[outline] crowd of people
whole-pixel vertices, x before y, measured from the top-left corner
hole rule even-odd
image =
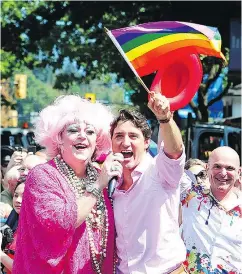
[[[115,117],[108,108],[97,102],[93,103],[76,95],[59,96],[53,103],[42,110],[35,126],[35,136],[37,143],[46,148],[44,152],[36,155],[15,151],[5,170],[3,182],[5,189],[1,192],[0,216],[7,219],[1,230],[0,239],[2,250],[0,254],[4,273],[28,274],[69,273],[98,274],[180,274],[184,273],[205,274],[242,274],[242,212],[241,171],[239,155],[232,148],[224,146],[214,149],[209,158],[208,163],[195,159],[186,160],[185,151],[180,131],[173,118],[168,99],[157,92],[151,92],[148,106],[160,123],[158,136],[159,152],[154,158],[148,152],[152,132],[144,116],[137,111],[121,110]],[[112,178],[116,179],[116,188],[110,200],[107,186]]]

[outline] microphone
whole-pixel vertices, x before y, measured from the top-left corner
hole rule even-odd
[[[108,198],[112,198],[112,196],[115,190],[118,178],[116,175],[115,177],[114,177],[109,181],[108,186]]]

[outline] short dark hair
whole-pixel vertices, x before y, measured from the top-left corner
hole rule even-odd
[[[151,129],[146,119],[140,112],[133,110],[127,110],[123,109],[119,111],[119,114],[111,124],[110,133],[112,138],[115,128],[116,128],[118,123],[121,121],[123,122],[130,121],[134,124],[134,126],[140,129],[143,135],[145,140],[150,139],[151,137]]]

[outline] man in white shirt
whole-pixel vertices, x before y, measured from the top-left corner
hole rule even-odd
[[[210,185],[210,189],[208,189],[201,184],[192,182],[192,187],[182,194],[183,237],[187,250],[187,259],[186,263],[189,273],[218,273],[237,274],[242,273],[242,192],[234,185],[239,178],[240,168],[240,163],[239,156],[236,151],[229,147],[217,147],[211,154],[209,158],[207,171]]]
[[[119,182],[113,196],[114,202],[114,213],[117,236],[116,241],[118,261],[117,268],[117,274],[161,274],[170,273],[174,274],[185,273],[182,263],[185,259],[185,247],[179,233],[178,217],[180,196],[179,182],[184,171],[185,157],[184,148],[180,131],[174,121],[170,110],[169,101],[159,93],[152,93],[148,106],[153,112],[157,118],[160,124],[160,131],[162,142],[158,155],[153,159],[147,152],[149,146],[151,131],[145,118],[139,113],[125,110],[121,110],[119,115],[113,123],[111,127],[112,147],[114,153],[122,153],[124,157],[123,166],[123,177]]]

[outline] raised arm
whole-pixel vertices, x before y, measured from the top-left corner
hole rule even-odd
[[[182,155],[183,149],[183,143],[181,133],[174,120],[173,121],[173,116],[170,110],[170,105],[168,99],[164,96],[157,92],[152,92],[151,97],[149,101],[148,106],[156,117],[160,124],[158,142],[162,140],[164,143],[164,151],[167,156],[171,159],[178,159]]]

